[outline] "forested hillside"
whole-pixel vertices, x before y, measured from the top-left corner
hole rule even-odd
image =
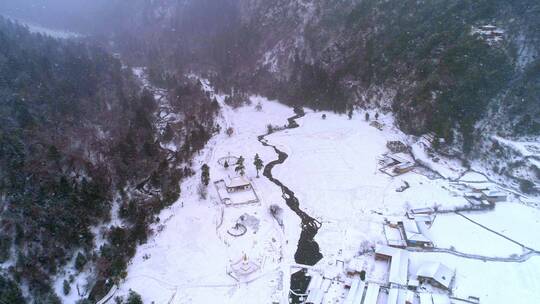
[[[143,90],[132,75],[132,71],[102,49],[80,42],[54,39],[30,32],[24,27],[0,18],[0,264],[0,295],[10,294],[11,303],[24,303],[16,286],[24,286],[26,300],[33,298],[39,303],[59,303],[51,287],[52,277],[66,276],[67,284],[81,272],[90,273],[87,286],[72,286],[71,291],[98,297],[107,291],[106,287],[125,275],[126,263],[134,253],[136,244],[145,242],[149,233],[148,225],[156,220],[155,213],[175,201],[180,194],[179,182],[187,175],[192,175],[188,164],[192,154],[202,148],[215,129],[213,118],[216,108],[195,82],[179,78],[169,79],[168,84],[174,91],[173,107],[184,119],[163,128],[159,127],[158,104],[152,92]],[[173,142],[179,149],[169,150],[162,147]]]
[[[535,178],[534,166],[520,156],[502,169],[493,159],[512,158],[506,153],[491,154],[494,134],[501,134],[514,140],[531,140],[540,136],[539,62],[540,42],[540,4],[534,0],[512,1],[470,1],[466,0],[436,1],[405,1],[351,0],[347,1],[219,0],[181,1],[165,0],[152,2],[136,1],[136,18],[114,18],[119,30],[109,36],[117,48],[132,60],[145,62],[157,80],[167,74],[181,74],[190,70],[211,74],[214,85],[227,90],[231,88],[263,94],[289,104],[307,105],[317,109],[328,109],[343,113],[353,108],[377,108],[394,113],[399,127],[410,134],[419,135],[431,132],[441,139],[434,148],[446,153],[473,161],[483,157],[496,174],[523,179]],[[116,2],[116,11],[123,11]],[[523,172],[517,175],[509,171]]]

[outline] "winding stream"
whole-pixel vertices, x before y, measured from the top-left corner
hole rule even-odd
[[[284,163],[288,156],[285,152],[279,150],[276,146],[269,144],[265,138],[269,133],[258,137],[259,142],[264,146],[272,147],[278,155],[278,159],[271,162],[266,165],[263,171],[263,175],[279,187],[280,187],[283,193],[283,197],[288,207],[300,217],[302,226],[302,230],[295,255],[295,262],[301,264],[313,266],[323,257],[319,250],[319,246],[314,238],[322,224],[300,209],[300,203],[294,192],[277,179],[272,174],[272,170],[276,165]],[[291,275],[291,290],[300,294],[305,293],[309,280],[304,271],[300,271]],[[291,129],[300,127],[295,120],[302,117],[306,114],[296,114],[288,119],[288,124],[285,129]],[[290,296],[293,303],[300,303],[299,298],[291,293]]]

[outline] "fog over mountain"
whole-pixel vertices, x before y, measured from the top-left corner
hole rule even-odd
[[[1,0],[0,5],[0,214],[0,303],[51,303],[99,300],[129,275],[128,266],[139,246],[151,239],[164,211],[182,199],[182,184],[197,174],[201,167],[195,160],[224,132],[234,133],[229,112],[251,106],[252,96],[263,96],[294,108],[297,115],[302,108],[378,122],[378,116],[388,115],[398,131],[415,139],[430,138],[425,154],[433,161],[417,158],[414,144],[403,140],[401,153],[409,153],[419,168],[435,171],[430,177],[454,179],[435,169],[454,162],[464,169],[482,173],[491,180],[535,201],[540,192],[540,3],[536,0],[437,0],[433,1],[375,0]],[[265,131],[272,133],[285,127],[268,122]],[[63,286],[80,287],[76,297],[73,290],[61,296]],[[77,33],[62,38],[47,30]]]

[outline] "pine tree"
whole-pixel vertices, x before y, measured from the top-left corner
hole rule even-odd
[[[377,111],[375,115],[375,120],[378,120],[379,116],[379,114]]]
[[[370,117],[369,113],[367,111],[365,114],[365,121],[369,121]]]
[[[209,166],[206,164],[204,164],[201,168],[202,172],[201,173],[201,182],[206,186],[208,186],[210,179],[210,174],[209,170],[210,170]]]
[[[75,267],[79,272],[82,271],[87,262],[87,259],[83,254],[79,252],[76,257],[75,263]]]
[[[244,158],[241,156],[240,156],[236,163],[235,172],[239,173],[242,176],[246,175],[245,174]]]
[[[295,106],[293,109],[294,113],[299,116],[301,116],[305,115],[304,109],[303,108],[299,106]]]
[[[141,296],[137,293],[135,291],[129,290],[129,295],[126,304],[143,304],[143,302]]]
[[[229,168],[229,164],[228,161],[225,161],[223,165],[225,169],[228,169]]]
[[[174,137],[174,132],[171,126],[167,122],[167,124],[164,131],[163,136],[163,140],[166,142],[170,142]]]
[[[64,295],[68,295],[70,292],[71,291],[71,287],[70,283],[66,280],[64,280],[63,283],[63,289]]]
[[[327,117],[326,114],[322,114],[322,118],[324,121]]]
[[[259,178],[259,172],[263,167],[263,162],[260,158],[258,154],[256,154],[254,160],[254,165],[256,169],[257,173],[257,176],[255,177]]]

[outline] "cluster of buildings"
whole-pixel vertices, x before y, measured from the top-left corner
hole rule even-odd
[[[351,281],[344,283],[345,291],[342,297],[343,301],[332,298],[330,302],[349,304],[450,304],[449,292],[452,288],[456,271],[439,262],[425,261],[415,271],[411,271],[410,262],[410,253],[402,249],[378,244],[375,249],[375,259],[388,265],[386,279],[381,281],[366,279],[365,275],[354,273]],[[308,287],[308,293],[303,303],[310,304],[330,303],[328,295],[336,279],[327,278],[317,273],[314,273]]]
[[[387,218],[383,227],[388,246],[396,248],[416,247],[427,248],[433,247],[433,243],[427,235],[427,231],[433,223],[435,216],[432,209],[428,208],[418,209],[407,212],[407,215],[403,217],[393,218]]]
[[[465,198],[471,205],[473,209],[490,209],[494,208],[496,203],[501,202],[507,201],[507,193],[493,188],[471,185],[467,185],[472,190],[463,194]]]
[[[488,24],[489,25],[484,25],[474,28],[473,29],[472,33],[478,35],[483,39],[490,44],[493,44],[502,41],[504,38],[504,31],[499,28],[496,26]]]
[[[430,261],[422,263],[413,275],[409,275],[409,252],[405,250],[393,247],[382,245],[377,245],[375,249],[375,258],[379,260],[387,261],[389,265],[388,280],[388,294],[386,303],[391,304],[405,303],[408,304],[429,304],[448,303],[448,295],[444,292],[450,290],[455,276],[455,270],[450,268],[439,262],[432,262]],[[429,292],[421,286],[426,284],[439,289],[443,292]],[[363,302],[363,304],[377,304],[377,298],[371,302]]]

